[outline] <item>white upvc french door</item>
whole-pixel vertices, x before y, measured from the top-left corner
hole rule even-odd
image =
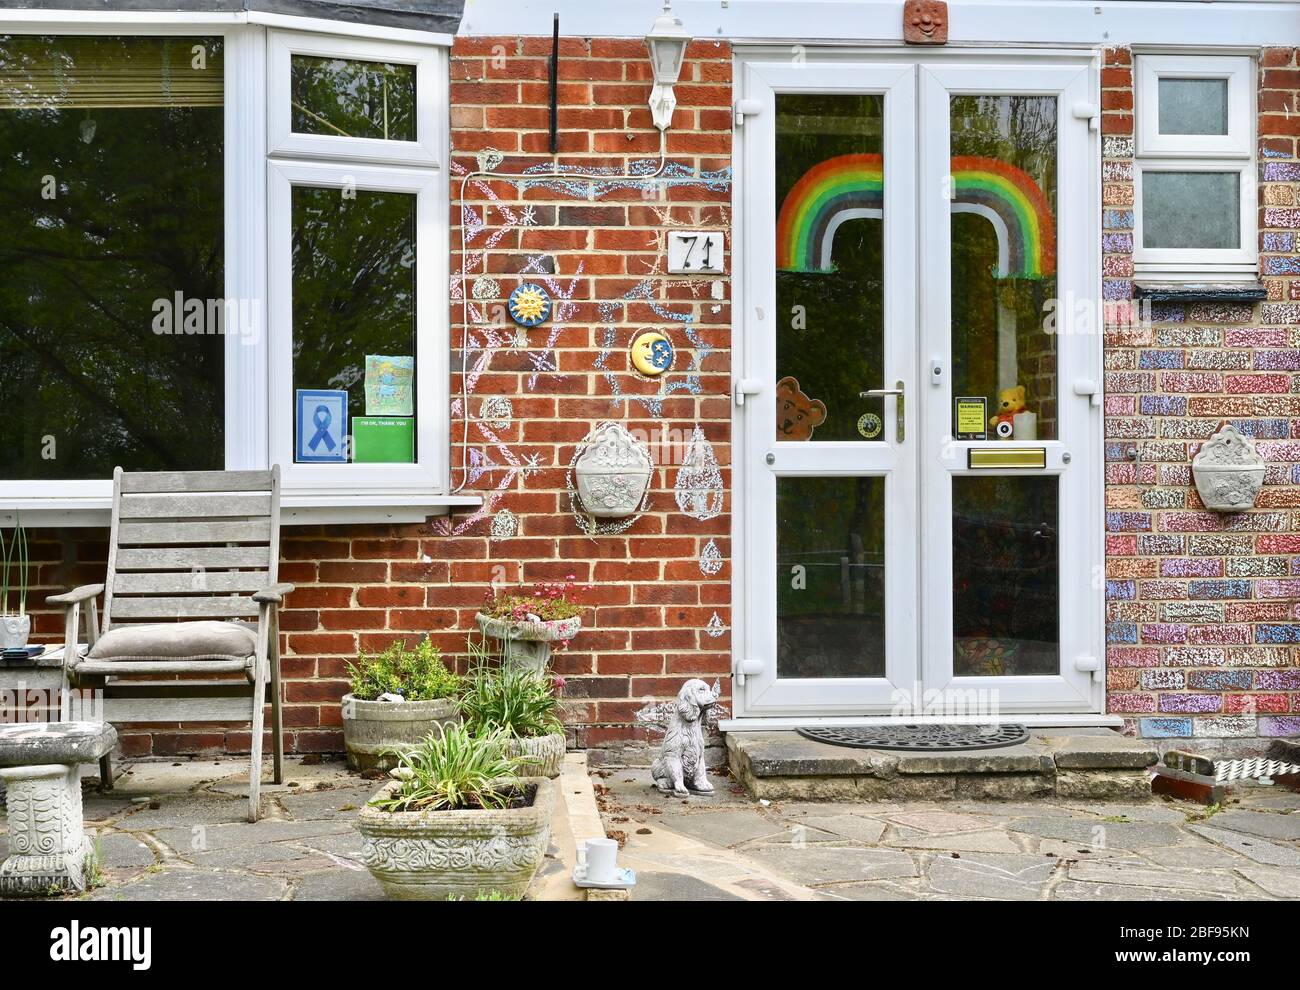
[[[1103,614],[1099,315],[1086,307],[1096,300],[1095,68],[1088,58],[997,60],[891,57],[868,60],[832,53],[795,63],[756,55],[739,60],[737,391],[738,511],[735,714],[802,718],[914,714],[936,710],[932,695],[960,694],[982,714],[1100,712]],[[1003,437],[995,424],[1003,396],[1009,398]]]
[[[924,64],[919,70],[922,187],[948,193],[921,197],[920,220],[926,263],[922,279],[920,326],[922,361],[930,373],[918,402],[922,419],[921,526],[928,552],[922,564],[922,682],[928,690],[984,696],[1003,713],[1099,711],[1102,650],[1104,573],[1101,567],[1101,391],[1099,314],[1094,312],[1092,215],[1095,149],[1089,126],[1090,112],[1075,116],[1075,108],[1095,109],[1089,63],[1025,65],[990,64]],[[972,392],[994,399],[1003,388],[1028,385],[1037,422],[1029,438],[957,440],[955,400]],[[1041,243],[1034,254],[1027,234],[1004,229],[1017,202],[991,204],[961,187],[975,160],[992,160],[1006,166],[996,177],[1029,187],[1010,194],[1041,192],[1042,221],[1054,221],[1054,248]],[[989,278],[969,263],[986,233],[996,234],[1001,270]],[[975,296],[992,289],[991,318],[981,327]],[[978,466],[980,456],[1009,463],[1024,450],[1034,466]],[[972,367],[981,348],[992,352],[985,375]],[[977,559],[991,543],[996,562]],[[1024,326],[1027,310],[1038,322]]]
[[[745,585],[750,657],[763,659],[745,678],[745,709],[752,713],[830,714],[888,710],[915,680],[918,651],[918,544],[915,418],[905,396],[916,380],[916,247],[915,72],[912,66],[882,64],[794,65],[744,63],[744,93],[761,107],[745,124],[745,264],[751,273],[745,296],[746,377],[758,390],[744,400],[745,547],[755,564]],[[842,210],[817,216],[778,215],[787,191],[776,186],[778,139],[784,155],[802,155],[813,168],[833,149],[846,174],[825,176],[825,189],[809,189],[806,210],[818,210],[826,197],[841,196]],[[844,257],[852,235],[852,260],[840,260],[836,305],[828,306],[819,265],[835,263],[815,253],[837,246]],[[804,611],[806,601],[835,601],[833,609]],[[788,240],[778,247],[773,220],[784,224]],[[869,390],[901,390],[898,396],[860,397]]]

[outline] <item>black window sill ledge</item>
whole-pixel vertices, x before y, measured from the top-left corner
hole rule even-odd
[[[1267,299],[1267,289],[1258,281],[1184,282],[1150,281],[1134,282],[1134,298],[1154,302],[1259,302]]]

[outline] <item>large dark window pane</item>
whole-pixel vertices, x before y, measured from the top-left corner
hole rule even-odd
[[[0,422],[0,480],[107,478],[117,464],[129,470],[224,468],[224,354],[222,49],[220,38],[67,38],[0,36],[0,382],[7,406]]]
[[[295,185],[292,192],[293,338],[294,389],[347,390],[350,425],[368,413],[365,383],[367,355],[416,359],[415,285],[416,201],[415,194]]]

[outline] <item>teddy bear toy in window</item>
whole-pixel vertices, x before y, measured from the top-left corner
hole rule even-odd
[[[997,412],[989,421],[989,425],[998,439],[1010,439],[1013,435],[1015,415],[1026,410],[1026,388],[1019,385],[999,391]]]

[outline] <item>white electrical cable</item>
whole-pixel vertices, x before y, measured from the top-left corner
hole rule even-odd
[[[451,490],[451,495],[460,493],[468,482],[468,460],[470,411],[468,406],[467,369],[467,356],[469,348],[468,295],[466,282],[468,274],[468,258],[465,217],[465,194],[470,181],[483,177],[500,178],[514,181],[559,179],[591,181],[605,181],[625,179],[653,180],[660,178],[666,167],[666,130],[660,129],[659,167],[652,173],[634,174],[629,172],[600,174],[552,171],[522,174],[518,173],[500,173],[490,169],[482,169],[465,175],[462,179],[459,197],[462,213],[460,221],[462,332],[460,397],[463,423],[460,460],[461,480]],[[487,272],[488,247],[483,248],[483,273]],[[486,212],[491,202],[484,204],[484,228],[486,229]]]

